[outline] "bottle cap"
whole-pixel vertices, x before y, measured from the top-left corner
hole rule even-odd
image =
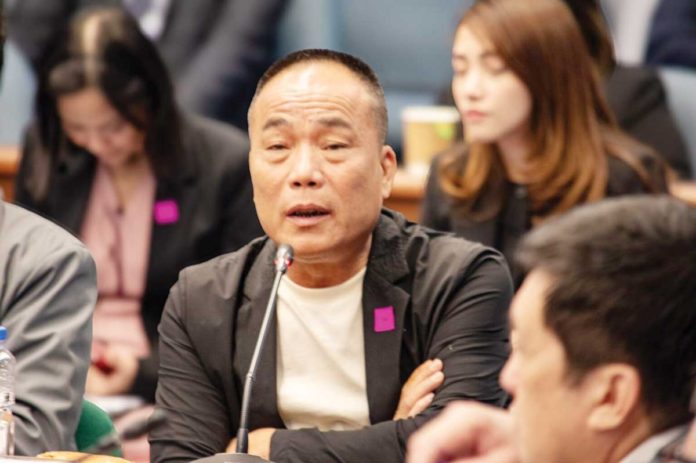
[[[7,339],[7,331],[6,327],[2,326],[0,326],[0,341],[3,341]]]

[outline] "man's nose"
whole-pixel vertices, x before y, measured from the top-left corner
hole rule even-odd
[[[315,151],[312,147],[304,144],[298,146],[296,151],[292,155],[293,164],[290,178],[291,184],[294,188],[316,188],[323,185],[323,177],[321,169],[321,159],[320,154]]]

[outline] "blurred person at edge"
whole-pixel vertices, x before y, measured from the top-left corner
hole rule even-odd
[[[87,392],[94,395],[135,394],[154,402],[158,363],[158,324],[169,289],[182,268],[238,248],[262,232],[254,210],[247,161],[249,145],[247,137],[238,129],[178,111],[168,74],[153,44],[143,35],[135,21],[118,8],[95,8],[85,10],[73,20],[67,36],[40,76],[36,123],[28,130],[16,183],[16,202],[60,224],[80,238],[90,250],[97,264],[99,296],[94,316],[93,361],[87,380]]]
[[[463,121],[465,140],[435,158],[431,167],[422,213],[422,223],[435,229],[449,231],[500,250],[510,262],[518,241],[524,232],[552,216],[564,213],[576,205],[618,195],[666,192],[666,165],[653,151],[627,136],[618,129],[601,91],[598,72],[576,21],[567,5],[560,0],[521,2],[514,0],[482,0],[464,14],[456,33],[452,50],[452,91]],[[513,278],[517,287],[523,278],[519,270],[512,264]]]
[[[86,375],[89,368],[92,314],[97,296],[95,264],[86,247],[62,228],[20,207],[4,202],[0,188],[0,322],[8,330],[6,346],[16,357],[13,416],[15,455],[33,455],[50,450],[76,448],[75,434],[81,414]],[[0,0],[0,76],[3,64],[4,22],[3,1]]]
[[[501,384],[514,398],[508,412],[468,402],[454,403],[410,439],[408,446],[408,463],[456,462],[469,463],[648,463],[693,462],[694,427],[685,442],[688,426],[693,414],[688,401],[694,389],[696,370],[696,312],[692,304],[696,297],[696,239],[696,209],[671,197],[640,196],[611,199],[579,208],[551,220],[531,232],[522,242],[516,257],[529,274],[513,300],[510,313],[512,353],[502,373]]]

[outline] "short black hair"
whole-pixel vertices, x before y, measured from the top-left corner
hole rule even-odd
[[[273,63],[265,72],[258,81],[254,99],[271,80],[283,71],[298,64],[314,62],[333,62],[344,66],[367,85],[376,101],[375,110],[375,119],[378,125],[379,133],[383,143],[386,138],[388,122],[388,117],[384,91],[375,72],[367,63],[352,55],[337,51],[325,49],[304,49],[289,54]]]
[[[552,276],[552,286],[546,296],[544,322],[562,342],[568,361],[568,375],[575,382],[595,367],[614,362],[628,363],[636,368],[641,378],[641,399],[655,432],[688,421],[690,417],[690,398],[695,386],[696,364],[696,208],[666,196],[629,196],[580,207],[535,229],[523,239],[515,257],[526,270],[540,269]]]
[[[79,13],[71,22],[67,34],[39,72],[36,110],[42,159],[48,163],[55,162],[67,142],[57,109],[57,98],[92,87],[99,89],[108,101],[126,121],[145,133],[145,151],[157,178],[174,175],[183,150],[180,132],[180,118],[174,97],[174,91],[167,69],[154,44],[144,35],[135,19],[121,8],[90,7]],[[34,186],[32,193],[39,199],[45,194],[47,178],[32,178],[29,183]],[[48,172],[44,169],[32,169],[37,172]]]

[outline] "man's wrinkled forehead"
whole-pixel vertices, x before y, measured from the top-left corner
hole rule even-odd
[[[294,64],[272,77],[256,95],[250,109],[250,120],[253,118],[258,107],[278,106],[295,101],[302,101],[315,99],[319,101],[335,101],[348,107],[355,109],[367,104],[367,108],[376,108],[377,100],[368,84],[351,70],[342,64],[330,61],[311,61]]]

